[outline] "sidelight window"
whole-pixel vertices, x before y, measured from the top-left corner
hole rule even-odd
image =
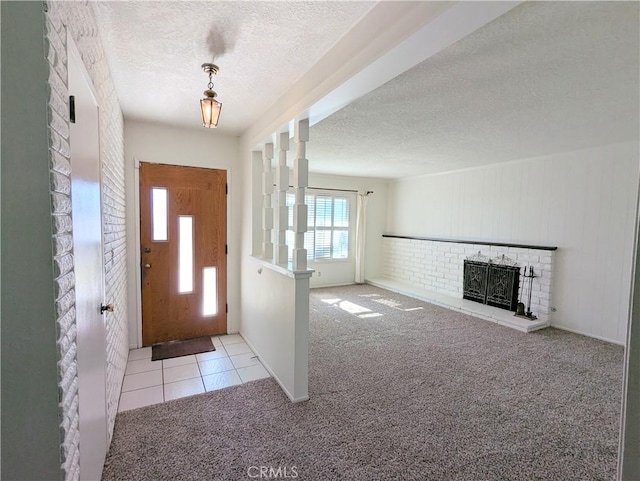
[[[217,267],[205,267],[203,270],[203,316],[215,316],[217,313]]]
[[[168,217],[167,188],[158,188],[156,187],[151,189],[152,193],[152,241],[167,241],[168,238],[167,215]]]
[[[178,216],[179,244],[178,252],[179,282],[179,293],[186,293],[193,292],[193,272],[194,268],[193,237],[193,216]]]

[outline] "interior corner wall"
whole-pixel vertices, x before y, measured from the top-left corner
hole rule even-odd
[[[262,178],[263,165],[262,152],[255,150],[250,153],[250,159],[247,163],[247,167],[245,171],[247,178],[243,182],[250,180],[250,188],[244,188],[242,192],[248,193],[250,198],[245,197],[245,201],[249,202],[251,217],[251,225],[246,227],[246,233],[247,239],[243,239],[243,243],[250,238],[251,246],[249,253],[254,256],[260,257],[262,253],[263,231],[263,220],[262,215],[263,199],[262,188],[263,176]]]
[[[228,218],[227,241],[229,246],[227,268],[227,292],[229,308],[227,327],[229,333],[239,332],[240,292],[240,278],[241,212],[242,190],[240,186],[242,175],[242,166],[239,160],[238,137],[203,128],[183,128],[126,119],[124,128],[125,136],[126,187],[127,207],[126,215],[127,235],[127,258],[129,330],[130,348],[140,347],[143,339],[138,339],[139,330],[140,296],[139,281],[136,280],[136,273],[140,269],[137,246],[137,226],[139,219],[136,210],[135,161],[145,162],[227,170],[229,191],[227,210]]]
[[[387,211],[387,201],[388,181],[377,179],[359,177],[339,176],[315,173],[309,173],[309,186],[314,187],[363,191],[373,191],[369,198],[367,209],[367,218],[365,259],[365,279],[372,279],[381,276],[383,267],[382,262],[382,235],[385,231]],[[349,261],[309,262],[309,267],[315,270],[310,282],[311,288],[350,284],[355,283],[355,259],[353,255]],[[355,229],[356,219],[354,214],[352,221],[353,227],[351,241],[355,246]],[[314,189],[307,192],[313,193]]]
[[[256,287],[253,281],[254,264],[249,259],[261,257],[262,229],[262,204],[263,200],[262,187],[262,158],[261,153],[252,150],[253,146],[248,145],[245,139],[241,138],[239,146],[239,157],[243,167],[243,174],[240,180],[241,203],[242,209],[239,217],[241,221],[240,254],[240,283],[241,293],[240,312],[240,332],[244,331],[246,325],[260,320],[251,319],[247,313],[252,311],[252,298],[250,294]]]
[[[640,251],[640,243],[636,242],[635,265],[632,296],[631,301],[632,305],[627,338],[623,394],[621,432],[619,447],[619,458],[618,479],[622,481],[634,481],[640,472],[640,346]]]
[[[48,96],[46,81],[49,72],[44,41],[45,29],[42,2],[2,2],[1,6],[1,120],[2,124],[1,141],[2,246],[1,255],[2,279],[1,398],[2,479],[62,479],[60,452],[61,437],[58,389],[58,355],[51,237],[53,230],[51,211],[48,122],[47,118]]]
[[[621,344],[625,342],[629,312],[639,168],[639,142],[627,142],[461,171],[397,180],[390,184],[387,230],[391,234],[556,246],[552,291],[553,326]]]

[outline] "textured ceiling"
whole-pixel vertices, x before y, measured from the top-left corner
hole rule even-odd
[[[453,45],[313,126],[307,150],[312,170],[326,173],[391,178],[446,171],[637,139],[639,130],[639,3],[632,2],[526,2]]]
[[[454,170],[639,138],[639,2],[526,2],[312,127],[308,153],[313,172],[391,178]],[[125,2],[103,1],[93,3],[124,117],[202,129],[198,103],[208,79],[199,66],[206,61],[215,61],[221,68],[213,83],[223,105],[219,131],[238,135],[251,125],[373,7],[376,2],[243,2]]]
[[[123,113],[126,118],[201,128],[199,101],[209,79],[199,67],[205,62],[215,62],[221,69],[213,81],[223,107],[218,130],[238,135],[249,126],[283,94],[374,6],[376,2],[332,2],[318,1],[266,2],[222,1],[196,2],[170,1],[155,2],[139,1],[131,2],[99,1],[94,6],[111,71]]]

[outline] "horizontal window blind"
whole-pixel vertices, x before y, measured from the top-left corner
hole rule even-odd
[[[304,236],[304,246],[307,251],[307,259],[312,260],[341,260],[348,259],[349,255],[350,218],[351,200],[348,196],[321,194],[306,194],[305,203],[308,207],[308,229]],[[286,205],[288,209],[288,230],[286,234],[286,243],[289,248],[289,260],[292,260],[295,237],[293,230],[293,207],[295,203],[295,194],[287,191],[286,198]]]

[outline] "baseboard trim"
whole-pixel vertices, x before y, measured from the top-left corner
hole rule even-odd
[[[626,348],[626,342],[623,342],[614,340],[600,336],[594,335],[577,330],[558,325],[552,323],[550,327],[569,332],[576,334],[583,335],[583,336],[595,339],[612,344],[619,345]]]
[[[290,400],[293,403],[297,403],[307,401],[310,399],[309,396],[297,397],[299,398],[294,397],[285,386],[274,372],[255,347],[247,338],[240,329],[239,334],[247,344],[258,357],[262,364],[272,377],[278,383],[280,387]]]
[[[348,282],[350,283],[344,283],[332,284],[322,285],[310,287],[310,289],[328,288],[333,287],[339,287],[355,285],[357,283],[353,282]]]

